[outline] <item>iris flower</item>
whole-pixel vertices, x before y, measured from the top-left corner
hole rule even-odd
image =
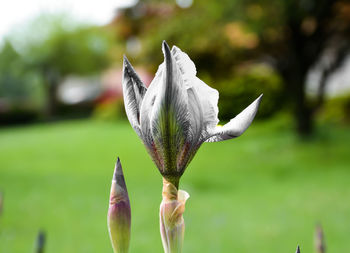
[[[123,88],[124,102],[127,116],[134,130],[142,140],[148,151],[163,177],[163,197],[160,207],[160,230],[165,253],[181,253],[183,243],[185,227],[183,216],[186,201],[189,197],[189,193],[178,189],[180,178],[202,143],[222,141],[240,136],[249,126],[255,117],[262,95],[258,98],[233,119],[223,126],[218,126],[218,91],[212,88],[196,77],[196,69],[194,64],[187,55],[175,46],[171,50],[165,41],[162,45],[164,61],[159,67],[155,77],[147,89],[138,76],[126,57],[124,57],[123,76]]]
[[[210,87],[196,76],[196,67],[187,55],[174,45],[171,51],[165,40],[162,45],[162,49],[164,56],[164,61],[159,67],[155,77],[147,89],[125,56],[124,58],[123,71],[123,90],[125,107],[127,116],[134,130],[142,140],[148,151],[163,177],[178,187],[178,181],[202,143],[207,142],[216,142],[230,139],[240,136],[249,126],[255,117],[262,95],[258,98],[233,119],[223,126],[218,126],[218,101],[219,95],[218,91]]]

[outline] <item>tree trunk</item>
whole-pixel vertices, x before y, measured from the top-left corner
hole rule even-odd
[[[313,132],[314,128],[313,115],[312,110],[307,100],[307,98],[305,92],[305,86],[306,74],[304,74],[300,79],[301,84],[295,84],[294,87],[295,91],[294,92],[294,97],[296,104],[295,103],[295,108],[294,117],[295,115],[297,133],[298,133],[300,137],[305,138],[310,137]]]
[[[296,128],[298,135],[302,138],[306,138],[310,137],[313,132],[314,128],[313,119],[313,115],[311,107],[307,99],[305,89],[306,84],[307,70],[302,68],[297,64],[292,64],[287,67],[289,68],[280,69],[280,72],[283,78],[286,85],[287,92],[290,94],[291,100],[293,107],[293,113],[295,121]]]
[[[60,80],[58,74],[53,71],[43,71],[43,75],[45,79],[46,100],[45,117],[48,119],[52,119],[57,115],[58,111],[59,103],[57,97],[57,93],[58,87]]]
[[[312,112],[305,103],[306,101],[299,103],[296,106],[296,110],[295,115],[297,127],[297,131],[300,137],[305,138],[310,137],[313,132],[314,128],[313,116]]]

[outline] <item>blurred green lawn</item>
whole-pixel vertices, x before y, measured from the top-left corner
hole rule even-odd
[[[187,203],[185,215],[186,228],[184,252],[249,252],[253,253],[294,252],[296,245],[300,244],[303,252],[313,252],[313,236],[315,223],[320,222],[324,226],[329,252],[349,252],[350,215],[350,132],[348,128],[322,127],[320,137],[312,142],[298,142],[290,128],[283,125],[287,122],[277,120],[269,122],[257,122],[239,139],[224,142],[204,144],[184,174],[180,187],[188,191],[191,196]],[[0,253],[33,252],[36,235],[41,228],[47,232],[47,253],[61,252],[65,253],[112,252],[107,232],[106,219],[110,184],[117,155],[121,158],[132,206],[132,226],[131,253],[162,252],[158,221],[158,210],[161,199],[161,178],[140,141],[127,122],[103,122],[84,120],[50,124],[42,124],[0,130],[0,190],[4,192],[4,208],[0,221]]]

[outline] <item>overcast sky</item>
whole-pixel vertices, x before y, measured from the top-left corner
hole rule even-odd
[[[0,42],[4,36],[10,32],[13,27],[20,25],[29,20],[32,19],[42,13],[53,13],[66,12],[72,15],[76,19],[97,24],[106,24],[113,16],[117,7],[122,7],[129,6],[138,1],[136,0],[96,0],[98,1],[90,0],[4,0],[0,6]]]

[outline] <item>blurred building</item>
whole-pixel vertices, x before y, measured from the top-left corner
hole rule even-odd
[[[107,101],[111,101],[121,99],[123,95],[122,90],[122,76],[123,74],[121,67],[106,70],[100,77],[92,76],[94,77],[69,76],[59,85],[57,97],[60,102],[65,105],[90,105],[98,103],[103,103]],[[143,68],[135,68],[142,81],[148,86],[153,78],[154,77]]]

